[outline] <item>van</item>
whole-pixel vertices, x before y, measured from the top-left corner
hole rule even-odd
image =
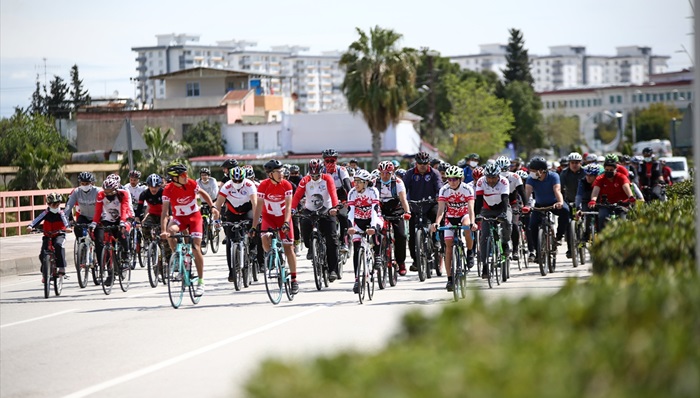
[[[658,160],[665,161],[666,165],[671,168],[671,177],[673,182],[677,182],[682,181],[689,179],[689,173],[687,161],[686,157],[662,157]]]

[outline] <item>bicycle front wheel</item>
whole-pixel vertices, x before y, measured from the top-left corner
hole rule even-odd
[[[452,250],[452,260],[450,265],[451,269],[451,273],[453,280],[453,298],[456,303],[459,299],[461,287],[459,285],[461,277],[460,254],[458,249],[456,245],[453,245]]]
[[[189,280],[189,284],[187,286],[192,303],[195,305],[199,303],[202,297],[195,294],[196,290],[196,287],[199,282],[199,277],[196,268],[193,264],[189,277],[185,279],[185,281]],[[183,288],[184,291],[184,285]]]
[[[216,229],[216,225],[212,224],[211,223],[209,227],[210,229],[210,243],[211,249],[213,253],[217,253],[219,249],[220,245],[220,229]]]
[[[241,259],[242,253],[240,244],[236,242],[232,242],[230,255],[232,264],[231,263],[234,279],[234,287],[235,291],[240,291],[243,284],[242,269],[242,264]]]
[[[114,271],[113,256],[114,254],[111,248],[104,247],[102,254],[102,261],[100,267],[100,279],[102,286],[103,292],[107,295],[111,294],[112,287],[114,283],[114,276],[113,269]]]
[[[356,279],[358,286],[358,290],[357,292],[360,304],[362,304],[366,293],[366,265],[364,248],[361,247],[358,252],[358,262],[359,262],[356,273]]]
[[[424,232],[420,227],[415,232],[415,260],[417,268],[419,279],[420,282],[424,282],[426,278],[426,272],[428,260],[427,257],[427,251],[425,246],[424,237],[425,239]]]
[[[250,257],[249,250],[249,246],[248,248],[249,242],[246,238],[242,247],[241,254],[242,273],[243,285],[245,288],[249,287],[252,283],[252,277]]]
[[[206,255],[208,251],[208,235],[209,225],[208,218],[206,217],[202,217],[202,223],[203,231],[202,238],[200,246],[200,250],[202,254],[202,255]]]
[[[280,264],[277,255],[271,250],[266,256],[265,261],[265,267],[264,278],[267,294],[271,302],[276,305],[281,301],[283,285],[281,279]]]
[[[130,259],[127,263],[127,261],[122,260],[118,250],[116,252],[116,256],[115,266],[119,267],[118,275],[120,287],[123,292],[127,292],[130,286],[131,272],[132,269],[131,266],[133,264]]]
[[[578,258],[576,249],[578,244],[578,240],[576,238],[576,224],[574,221],[570,221],[568,235],[569,235],[568,250],[572,260],[572,264],[574,268],[578,267]]]
[[[59,275],[61,274],[56,273],[54,279],[54,291],[56,295],[56,296],[60,296],[62,292],[63,287],[64,275]]]
[[[311,245],[313,254],[312,259],[312,266],[314,274],[314,279],[315,285],[318,291],[322,290],[323,284],[323,268],[322,263],[320,257],[320,251],[321,251],[319,239],[313,236]]]
[[[182,258],[180,253],[176,252],[171,255],[171,258],[166,272],[168,273],[167,278],[168,291],[171,304],[176,310],[181,304],[183,299],[185,287],[185,277],[182,271]]]
[[[50,296],[51,280],[51,256],[48,254],[44,254],[42,262],[42,275],[44,291],[44,296],[47,300]]]
[[[152,241],[149,245],[146,251],[147,265],[147,269],[150,286],[154,289],[158,284],[158,276],[161,265],[159,259],[161,255],[159,246],[157,241]]]
[[[81,289],[86,287],[88,282],[90,272],[88,264],[88,257],[89,247],[87,243],[82,243],[77,246],[78,248],[78,253],[76,254],[77,262],[75,263],[79,286]]]
[[[538,260],[541,276],[546,276],[549,270],[550,264],[549,266],[550,257],[549,255],[548,234],[545,233],[544,229],[540,228],[538,232],[538,236],[539,256]]]

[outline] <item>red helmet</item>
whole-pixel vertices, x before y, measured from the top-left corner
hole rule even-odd
[[[322,163],[317,159],[312,159],[309,161],[308,168],[308,173],[311,175],[317,175],[321,173],[321,171]]]
[[[394,171],[394,166],[392,162],[390,161],[381,161],[378,166],[378,170],[381,172],[387,171],[390,172]]]
[[[472,176],[475,181],[482,177],[483,175],[483,167],[477,167],[472,170]]]

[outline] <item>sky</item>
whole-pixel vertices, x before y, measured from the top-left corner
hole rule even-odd
[[[400,46],[419,48],[428,47],[445,56],[477,54],[480,44],[507,43],[511,27],[522,31],[529,54],[547,55],[551,45],[584,45],[588,55],[615,55],[617,46],[637,45],[652,47],[652,54],[672,56],[668,63],[670,72],[690,67],[692,51],[692,8],[687,0],[432,0],[364,0],[342,1],[294,0],[239,1],[125,0],[107,2],[90,0],[0,0],[0,117],[9,117],[16,106],[27,107],[38,76],[41,83],[52,80],[55,74],[69,81],[71,67],[76,63],[85,86],[92,97],[108,96],[135,97],[135,86],[128,78],[137,76],[135,54],[130,48],[156,45],[156,34],[181,33],[200,35],[200,44],[213,45],[222,40],[242,40],[258,42],[251,50],[269,50],[271,46],[289,44],[309,47],[308,55],[315,55],[325,51],[344,51],[358,37],[356,27],[366,31],[375,26],[393,29],[404,36]]]

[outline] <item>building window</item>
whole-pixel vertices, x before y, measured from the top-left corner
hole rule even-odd
[[[200,89],[199,82],[193,82],[189,83],[186,83],[186,91],[187,89],[186,96],[189,97],[196,97],[200,96]]]
[[[617,103],[621,104],[622,102],[622,97],[623,96],[619,95],[617,97]]]
[[[590,107],[591,105],[591,100],[589,99],[587,99],[587,107]]]
[[[677,91],[673,93],[673,99],[677,101],[678,99],[678,93]]]
[[[688,101],[690,101],[692,98],[691,92],[687,92],[687,95],[685,99]]]
[[[277,144],[275,144],[279,147],[281,147],[281,130],[278,130],[276,136],[277,140]],[[276,119],[276,118],[273,114],[274,119]]]
[[[657,94],[652,94],[652,102],[656,102],[657,100]]]
[[[612,104],[616,103],[615,102],[615,97],[611,95],[609,98],[609,102]]]
[[[243,143],[243,150],[255,150],[259,149],[258,146],[258,133],[256,132],[244,132],[242,133]]]
[[[648,94],[647,92],[646,97],[646,102],[650,102],[651,100],[651,94]]]

